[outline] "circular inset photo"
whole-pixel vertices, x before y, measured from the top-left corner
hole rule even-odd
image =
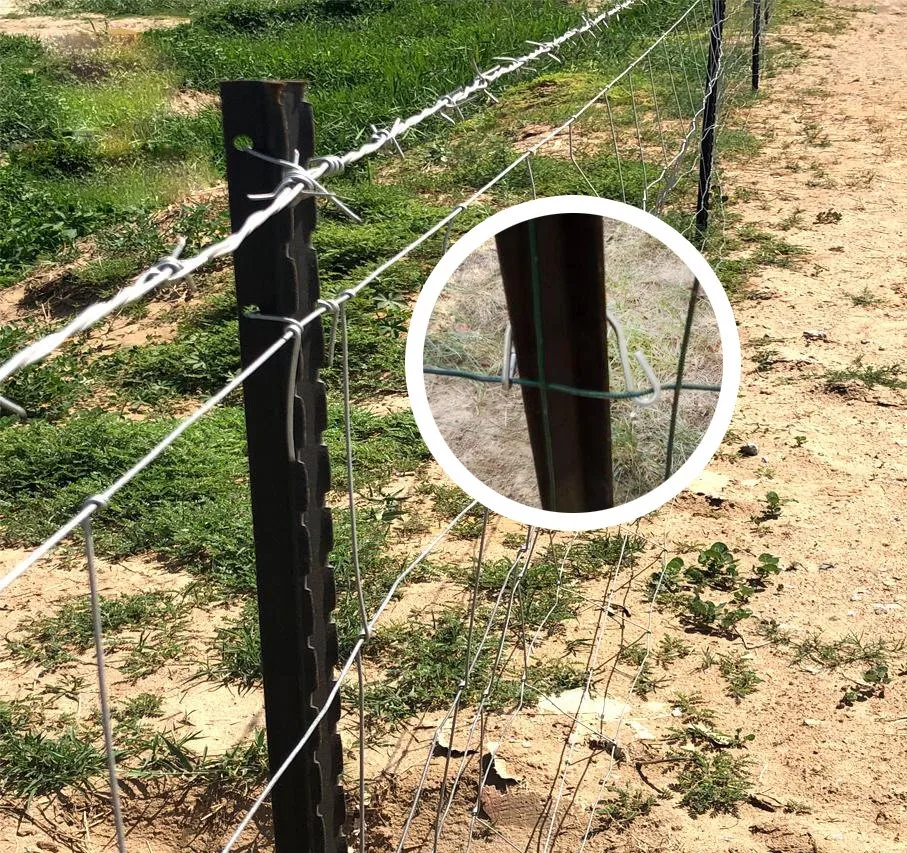
[[[442,468],[462,489],[494,511],[524,523],[555,529],[584,530],[624,523],[658,508],[698,476],[718,447],[729,425],[740,380],[740,341],[730,305],[717,277],[695,247],[666,223],[634,207],[604,199],[570,196],[535,200],[498,213],[468,232],[447,252],[430,277],[415,307],[407,341],[406,374],[410,401],[423,438]]]

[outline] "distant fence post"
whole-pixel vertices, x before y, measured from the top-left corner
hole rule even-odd
[[[598,216],[583,214],[555,214],[510,226],[495,237],[520,377],[537,381],[539,387],[521,386],[542,509],[559,512],[589,512],[613,507],[610,402],[549,389],[545,386],[557,384],[585,390],[609,391],[606,331],[603,220]]]
[[[333,685],[338,642],[330,616],[335,604],[334,580],[326,558],[332,546],[331,514],[325,507],[325,494],[330,486],[329,461],[321,436],[326,424],[326,401],[319,373],[325,351],[321,322],[313,322],[303,331],[299,362],[292,364],[293,344],[287,344],[244,383],[244,394],[261,639],[261,657],[270,770],[272,774],[301,740]],[[245,316],[252,305],[261,313],[299,319],[314,308],[319,297],[317,261],[309,240],[316,216],[314,197],[305,197],[255,230],[233,254],[242,364],[246,366],[287,330],[284,324]],[[249,200],[248,194],[271,191],[281,181],[283,169],[240,150],[248,145],[264,155],[290,160],[297,148],[304,164],[314,151],[312,107],[304,101],[305,85],[295,82],[229,81],[221,86],[230,214],[234,232],[262,202]],[[274,789],[271,799],[277,853],[338,853],[345,850],[343,797],[339,783],[342,755],[336,729],[340,705],[337,701]],[[289,382],[295,385],[290,403]],[[291,422],[293,437],[286,436]]]
[[[723,29],[725,14],[725,0],[712,0],[712,16],[705,87],[705,105],[700,145],[699,178],[696,217],[696,228],[700,238],[704,238],[708,226],[710,198],[714,157],[714,149],[719,91],[719,75],[721,62]]]
[[[752,60],[751,64],[752,78],[752,89],[755,93],[759,89],[760,77],[761,48],[763,19],[762,14],[762,0],[753,0],[752,50]],[[766,4],[766,20],[768,10]]]

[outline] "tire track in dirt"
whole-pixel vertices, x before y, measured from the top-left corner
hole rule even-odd
[[[904,133],[907,15],[895,1],[860,9],[832,0],[839,23],[802,18],[794,28],[769,36],[806,52],[801,62],[764,80],[765,99],[753,106],[747,121],[764,146],[750,161],[725,168],[725,190],[741,198],[731,209],[743,222],[807,249],[789,268],[762,267],[748,290],[761,295],[735,304],[743,347],[743,381],[731,432],[708,470],[721,506],[711,506],[705,496],[687,492],[646,525],[652,532],[667,528],[668,543],[725,541],[730,547],[775,554],[797,570],[781,575],[775,593],[754,604],[755,616],[775,619],[798,640],[818,630],[831,639],[851,634],[897,641],[907,634],[907,392],[847,382],[837,394],[825,390],[825,373],[861,363],[881,367],[907,361],[904,342],[907,332],[907,137]],[[893,673],[884,697],[836,709],[846,679],[841,672],[795,668],[782,650],[765,646],[754,652],[755,664],[765,683],[730,716],[757,736],[750,753],[757,765],[759,791],[809,804],[812,814],[782,819],[810,832],[821,850],[883,852],[902,850],[907,830],[907,785],[902,774],[907,758],[907,677]],[[765,851],[768,836],[746,830],[760,812],[747,808],[733,827],[710,820],[684,824],[679,836],[701,850]],[[754,525],[769,490],[789,500],[776,520]],[[770,369],[758,370],[754,359],[762,342],[775,352]],[[736,452],[745,441],[758,444],[758,456],[746,459]]]

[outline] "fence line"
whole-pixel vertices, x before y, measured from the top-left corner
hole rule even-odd
[[[611,116],[611,107],[608,95],[623,78],[631,82],[631,72],[648,58],[651,77],[651,58],[655,49],[664,43],[668,35],[675,32],[684,21],[689,29],[689,19],[695,10],[703,5],[703,0],[697,0],[652,44],[629,66],[565,122],[545,135],[466,200],[357,284],[329,300],[322,300],[316,308],[301,318],[285,317],[276,318],[286,323],[287,329],[254,360],[180,423],[110,486],[102,492],[87,499],[84,507],[0,581],[0,591],[4,590],[39,560],[50,552],[77,528],[82,526],[85,536],[85,555],[91,581],[95,577],[92,529],[95,514],[107,506],[112,498],[172,445],[185,431],[222,401],[265,365],[290,342],[295,346],[291,364],[297,366],[303,333],[314,320],[326,314],[332,314],[334,328],[340,332],[344,433],[347,469],[347,495],[353,531],[353,558],[362,633],[354,644],[325,700],[302,738],[276,771],[243,818],[223,849],[225,853],[233,848],[284,774],[315,733],[336,699],[354,664],[361,667],[361,654],[381,616],[386,610],[400,587],[412,573],[476,506],[475,502],[468,504],[396,577],[372,615],[368,619],[363,594],[355,523],[356,505],[350,399],[346,303],[379,277],[385,271],[446,228],[445,245],[450,233],[450,228],[456,217],[502,181],[520,165],[526,163],[531,173],[531,159],[542,147],[566,131],[568,135],[571,161],[593,190],[593,186],[575,157],[573,147],[573,125],[595,105],[604,100]],[[569,31],[554,41],[539,45],[536,50],[522,58],[479,74],[473,83],[442,99],[406,121],[397,120],[388,130],[374,132],[372,141],[346,156],[354,158],[345,163],[342,158],[323,157],[314,159],[315,167],[307,169],[288,161],[282,161],[287,167],[287,175],[274,192],[269,205],[249,217],[242,226],[225,240],[211,246],[193,258],[184,260],[179,258],[183,243],[169,256],[146,270],[134,283],[111,299],[88,308],[62,329],[41,339],[15,355],[0,367],[0,382],[21,368],[43,359],[71,337],[89,328],[114,311],[140,298],[165,281],[183,278],[209,261],[233,252],[249,234],[270,218],[285,210],[300,196],[332,196],[318,181],[319,177],[336,173],[344,166],[379,150],[389,141],[396,143],[400,136],[420,122],[449,108],[456,109],[478,91],[486,90],[490,84],[542,56],[553,56],[553,51],[566,41],[592,31],[620,11],[633,5],[637,0],[627,1]],[[477,604],[489,516],[486,510],[483,520],[469,615],[469,640],[465,659],[464,678],[451,703],[451,709],[437,729],[432,739],[432,750],[437,743],[444,721],[451,720],[453,737],[456,733],[456,721],[468,682],[492,633],[495,615],[506,598],[505,615],[488,681],[482,690],[480,703],[475,710],[470,737],[479,730],[480,756],[485,737],[485,713],[495,681],[499,680],[509,659],[505,660],[506,638],[515,612],[520,614],[519,634],[526,639],[526,629],[522,583],[532,564],[538,544],[539,531],[529,527],[526,538],[495,597],[495,608],[476,647],[472,647],[474,624],[477,618]],[[587,671],[586,692],[590,690],[598,662],[601,640],[600,628],[612,614],[614,595],[624,588],[624,602],[629,593],[633,575],[621,587],[617,585],[630,534],[624,534],[618,561],[606,587]],[[117,803],[117,780],[110,710],[102,687],[102,724],[107,750],[118,843],[121,851],[125,851],[125,834]],[[454,775],[449,794],[445,794],[450,755],[445,765],[442,789],[438,801],[433,850],[436,850],[443,826],[451,809],[469,757],[467,748],[460,768]],[[557,599],[535,630],[532,641],[523,645],[523,667],[518,702],[504,731],[508,734],[525,704],[525,690],[532,689],[527,680],[529,663],[536,644],[557,605]],[[645,181],[644,198],[681,160],[696,129],[698,120],[704,113],[704,108],[694,114],[691,126],[684,139],[681,151],[669,163],[656,97],[656,110],[665,165],[659,178],[652,182]],[[104,654],[97,586],[92,582],[90,590],[95,631],[95,646],[100,682],[104,683]],[[411,812],[398,844],[398,851],[402,849],[413,822],[427,777],[431,748],[420,784],[415,795]],[[359,747],[360,789],[360,845],[363,850],[365,841],[363,758],[365,745],[361,736]],[[557,801],[552,814],[544,849],[550,850],[565,783],[568,762],[562,762],[564,769]],[[635,93],[632,97],[635,125],[643,167],[645,162]],[[473,841],[473,828],[480,819],[478,800],[471,814],[467,848],[467,853]],[[559,566],[557,595],[560,596],[560,585],[570,553],[568,547]],[[359,697],[360,727],[362,722],[363,684],[360,668],[359,673]],[[647,648],[651,641],[651,622],[655,599],[648,609]],[[612,751],[610,768],[599,789],[599,802],[607,783],[615,757]],[[645,663],[644,659],[637,669],[628,689],[632,691]],[[492,763],[490,759],[478,788],[480,793],[489,775]],[[680,379],[674,386],[663,385],[662,390],[687,390]],[[606,696],[617,665],[616,653],[605,690]],[[712,87],[729,67],[719,65]],[[583,838],[580,850],[585,846],[591,833],[591,819]],[[689,389],[715,390],[714,386],[697,387],[690,384]],[[621,634],[629,619],[620,616]],[[618,165],[620,157],[615,133],[614,139]],[[287,424],[288,437],[292,438],[292,424]],[[633,392],[637,396],[648,394],[650,390]],[[580,723],[578,710],[573,726]],[[656,203],[663,203],[663,196],[659,195]],[[660,563],[664,571],[663,548]],[[671,189],[680,181],[679,177],[671,185]],[[619,734],[620,720],[614,731]],[[501,377],[492,377],[493,381],[501,381]],[[651,86],[655,95],[654,78]],[[742,2],[734,11],[743,8]]]
[[[395,119],[389,129],[373,130],[372,139],[367,143],[342,155],[325,155],[312,159],[308,168],[301,167],[297,161],[285,163],[288,174],[272,192],[260,194],[257,198],[270,198],[271,202],[267,207],[250,215],[242,227],[226,238],[209,246],[191,258],[179,258],[186,241],[181,237],[171,254],[152,265],[139,275],[133,285],[124,288],[111,299],[89,306],[61,329],[42,338],[15,354],[0,366],[0,384],[21,368],[41,361],[78,333],[88,330],[110,314],[140,299],[165,282],[185,278],[212,260],[233,253],[247,236],[303,195],[335,197],[319,183],[320,178],[342,172],[347,167],[379,151],[391,140],[401,152],[399,140],[406,132],[437,114],[445,115],[444,110],[451,108],[460,109],[460,105],[480,91],[488,91],[491,84],[523,68],[543,56],[554,56],[554,51],[566,43],[598,28],[642,0],[624,0],[589,20],[584,14],[584,22],[521,57],[479,73],[472,82],[438,99],[431,105],[406,119]],[[5,398],[0,397],[0,404],[18,413]]]

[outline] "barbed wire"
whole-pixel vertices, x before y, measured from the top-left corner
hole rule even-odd
[[[354,666],[359,669],[360,725],[360,850],[365,843],[363,751],[364,747],[363,708],[363,684],[361,672],[362,653],[379,619],[390,604],[400,587],[419,564],[423,562],[443,540],[476,506],[475,502],[469,503],[392,581],[385,595],[371,616],[367,619],[356,531],[356,510],[354,488],[354,464],[349,393],[349,354],[345,304],[392,266],[445,228],[445,244],[449,236],[451,224],[458,216],[522,163],[526,162],[531,174],[531,157],[543,146],[566,130],[570,144],[570,158],[580,173],[588,180],[573,152],[573,126],[580,117],[603,98],[608,103],[607,95],[618,82],[648,58],[651,73],[651,52],[667,38],[703,1],[698,0],[633,63],[576,113],[517,158],[465,201],[455,207],[443,218],[357,284],[330,300],[326,300],[301,320],[290,318],[269,318],[285,322],[288,328],[275,342],[172,430],[106,490],[88,499],[80,510],[0,581],[0,592],[5,589],[40,559],[51,551],[77,528],[81,527],[85,533],[85,543],[90,579],[95,575],[92,529],[93,515],[107,506],[117,492],[143,471],[191,426],[241,386],[243,382],[290,342],[294,342],[296,355],[290,361],[294,366],[298,357],[298,343],[307,325],[326,313],[333,314],[335,324],[331,334],[339,330],[342,354],[342,388],[348,496],[352,535],[352,560],[357,589],[357,604],[361,625],[361,632],[339,672],[332,688],[302,737],[254,801],[223,849],[227,853],[233,848],[281,778],[314,734],[336,700],[343,684]],[[209,261],[232,252],[248,235],[265,221],[287,207],[301,195],[334,196],[317,181],[324,175],[335,174],[350,163],[342,163],[343,158],[315,158],[310,169],[303,169],[298,163],[284,162],[288,173],[274,192],[268,195],[270,202],[266,208],[251,215],[237,232],[204,250],[193,258],[181,260],[179,256],[185,244],[182,239],[173,253],[148,269],[130,286],[108,301],[92,306],[60,330],[41,339],[15,355],[0,367],[0,382],[21,368],[41,360],[60,346],[69,338],[89,328],[111,313],[143,296],[165,281],[183,278]],[[522,607],[522,581],[531,564],[539,533],[535,528],[528,528],[526,538],[496,597],[496,606],[505,608],[505,616],[497,646],[494,664],[476,709],[470,737],[478,730],[481,755],[485,736],[484,713],[495,682],[506,664],[504,657],[506,637],[515,608]],[[497,75],[490,78],[480,74],[478,78],[485,81],[485,86],[476,89],[455,102],[436,104],[413,117],[413,124],[397,121],[386,131],[375,131],[371,142],[357,149],[359,159],[378,150],[390,141],[395,143],[407,130],[434,114],[444,115],[444,109],[454,108],[501,77],[544,55],[550,55],[565,39],[566,33],[560,39],[543,45],[523,59],[522,65],[510,67],[521,60],[513,60],[510,65],[492,68]],[[457,688],[446,720],[452,721],[451,732],[455,733],[456,721],[467,685],[481,654],[490,639],[495,617],[493,613],[477,646],[472,645],[478,587],[488,523],[487,509],[484,515],[476,571],[476,578],[469,618],[470,624],[463,682]],[[523,645],[523,668],[518,702],[504,731],[503,741],[525,704],[525,690],[534,688],[526,680],[529,662],[536,643],[557,605],[557,598],[537,628],[530,643]],[[435,847],[453,803],[456,790],[462,779],[469,752],[468,748],[464,753],[463,763],[455,775],[445,804],[445,791],[449,762],[445,763],[444,782],[439,798],[435,827]],[[102,726],[110,765],[109,770],[114,791],[116,787],[116,765],[111,730],[109,703],[102,697]],[[615,573],[609,580],[600,614],[600,622],[612,612],[612,600],[618,589],[616,582],[624,556],[627,539],[625,535]],[[99,680],[103,694],[104,664],[102,639],[96,630],[96,642]],[[679,162],[703,112],[699,110],[694,114],[690,130],[684,139],[684,147],[672,162]],[[691,385],[661,386],[664,391],[680,388],[687,390],[719,391],[721,386]],[[597,19],[585,19],[583,26],[572,31],[571,38],[579,36],[602,23]],[[628,0],[598,17],[606,19],[631,6],[636,0]],[[121,850],[126,850],[121,816],[116,815],[117,839]],[[568,548],[558,569],[557,592],[559,597],[566,562],[570,552]],[[544,850],[550,849],[550,842],[561,800],[557,800]],[[471,846],[473,825],[480,819],[478,801],[471,815],[469,841]],[[599,802],[614,764],[613,752],[612,760],[599,790]],[[654,388],[623,393],[624,397],[650,395]],[[415,809],[427,776],[423,773],[423,779],[414,801]],[[591,686],[594,666],[589,662],[587,688]],[[480,793],[490,771],[490,761],[479,786]],[[483,377],[479,381],[501,382],[501,376]],[[591,833],[591,818],[582,842],[584,847]],[[630,689],[634,686],[644,666],[645,660],[638,668]],[[633,577],[623,588],[625,603]],[[600,642],[597,628],[595,642],[596,662]],[[615,665],[609,673],[605,696],[616,667],[616,655]],[[648,640],[650,644],[652,607],[649,611]],[[93,606],[97,609],[97,588],[92,591]],[[525,619],[521,619],[520,631],[526,636]],[[667,161],[667,149],[662,138],[662,152]],[[646,185],[646,192],[657,184],[659,179]],[[617,723],[615,744],[623,718]],[[582,389],[563,389],[573,393],[582,393]],[[517,385],[532,382],[515,378]],[[96,612],[95,625],[99,628],[100,620]],[[119,810],[114,793],[114,812]],[[432,743],[437,742],[440,724]],[[504,598],[509,589],[510,595],[505,605]],[[288,425],[288,435],[292,435],[292,425]],[[401,848],[405,840],[405,833],[400,840]],[[639,132],[638,116],[634,124]],[[562,390],[550,384],[550,390]],[[470,87],[464,87],[459,91],[464,92]],[[536,187],[532,179],[534,196]],[[612,394],[621,392],[596,392]]]
[[[133,284],[124,288],[108,300],[96,303],[83,310],[62,328],[41,338],[16,353],[0,365],[0,384],[24,367],[40,362],[74,336],[90,329],[106,317],[139,300],[165,282],[183,279],[211,261],[234,252],[248,236],[303,195],[329,197],[347,213],[358,219],[340,200],[320,183],[320,178],[341,173],[349,166],[379,151],[392,140],[400,151],[399,140],[405,133],[433,116],[460,105],[479,92],[488,90],[493,83],[520,70],[544,56],[553,56],[555,51],[568,42],[607,24],[609,19],[643,0],[624,0],[591,19],[583,14],[583,23],[544,43],[537,43],[534,50],[518,58],[499,57],[509,62],[477,73],[473,81],[439,98],[432,104],[406,119],[397,118],[387,129],[374,128],[370,141],[342,155],[325,155],[310,159],[308,167],[301,166],[297,154],[294,161],[280,160],[249,149],[250,154],[284,166],[285,174],[275,190],[250,197],[271,200],[267,207],[250,215],[240,228],[226,238],[210,245],[191,258],[179,258],[187,242],[182,236],[170,254],[150,266],[137,277]],[[4,398],[0,398],[0,404],[20,414],[21,407],[14,407]]]

